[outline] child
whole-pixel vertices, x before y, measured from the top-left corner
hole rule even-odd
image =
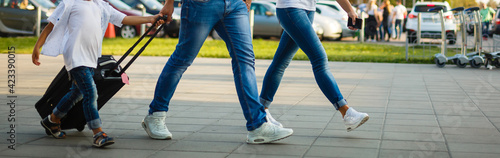
[[[66,69],[69,73],[72,81],[72,86],[70,91],[65,95],[54,109],[52,114],[46,117],[40,122],[47,132],[57,139],[65,138],[66,134],[60,130],[60,121],[75,104],[77,102],[83,99],[83,110],[88,126],[93,132],[93,146],[98,147],[103,147],[114,143],[113,138],[108,136],[101,128],[102,124],[97,109],[97,90],[93,79],[94,69],[97,65],[97,60],[101,55],[101,51],[103,36],[109,23],[119,26],[123,24],[130,25],[135,25],[145,23],[153,23],[159,15],[145,17],[135,16],[127,16],[111,7],[110,5],[102,0],[63,0],[48,19],[50,23],[45,27],[38,40],[35,45],[32,55],[32,62],[39,67],[40,48],[43,44],[42,54],[52,56],[63,54]]]

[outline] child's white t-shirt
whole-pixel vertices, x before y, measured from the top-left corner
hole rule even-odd
[[[295,8],[304,9],[310,11],[316,11],[316,1],[318,0],[278,0],[276,6],[276,8]]]
[[[103,36],[101,32],[101,24],[100,26],[101,15],[99,7],[93,1],[75,0],[75,4],[71,9],[68,25],[67,32],[69,36],[65,45],[64,54],[63,53],[66,68],[68,71],[76,67],[83,66],[95,68],[97,65],[97,60],[101,53]]]
[[[65,29],[64,37],[50,37],[53,38],[64,38],[61,44],[66,70],[69,71],[74,68],[82,66],[96,68],[98,59],[101,55],[103,38],[108,22],[110,22],[121,27],[121,22],[125,16],[123,13],[121,13],[101,0],[92,0],[88,1],[84,0],[74,0],[74,4],[70,6],[58,6],[49,19],[55,25],[67,25],[64,27],[58,27],[58,29]],[[62,14],[70,12],[66,23],[60,23],[59,18]]]

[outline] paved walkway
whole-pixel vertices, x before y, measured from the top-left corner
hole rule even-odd
[[[0,118],[0,157],[20,156],[25,157],[217,157],[237,158],[242,157],[409,157],[499,157],[500,153],[500,69],[486,70],[487,69],[459,68],[449,65],[444,68],[437,68],[433,65],[331,62],[330,67],[349,105],[360,111],[369,113],[371,120],[353,132],[346,132],[340,115],[326,99],[316,84],[308,61],[293,61],[286,74],[271,109],[274,117],[286,126],[294,129],[294,135],[286,139],[272,144],[258,145],[245,144],[246,135],[245,122],[236,95],[229,59],[220,59],[198,58],[184,75],[173,98],[167,120],[167,125],[173,134],[173,140],[150,140],[139,124],[148,111],[148,104],[152,99],[155,83],[167,59],[166,57],[140,57],[128,72],[132,83],[124,87],[100,112],[104,125],[103,129],[116,139],[116,144],[103,149],[90,148],[91,132],[87,129],[82,132],[71,130],[67,131],[67,139],[59,140],[46,136],[39,124],[40,118],[33,106],[42,95],[55,75],[62,68],[62,56],[56,58],[41,56],[41,67],[34,66],[29,55],[17,55],[16,79],[15,138],[16,150],[9,149],[8,133],[11,129],[8,120],[11,108],[7,106],[7,54],[0,54]],[[256,60],[256,71],[259,87],[270,60]]]

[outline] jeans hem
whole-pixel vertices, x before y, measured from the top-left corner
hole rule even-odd
[[[99,118],[92,120],[87,122],[87,124],[89,128],[89,129],[93,130],[91,129],[96,129],[101,127],[102,125],[101,119]]]
[[[347,99],[341,99],[341,100],[335,103],[334,106],[336,109],[337,110],[341,107],[348,104],[346,100]]]
[[[52,113],[58,118],[64,118],[62,117],[66,116],[67,113],[63,112],[62,112],[56,107],[55,107]]]
[[[261,98],[259,98],[260,103],[266,108],[270,108],[269,107],[272,102],[273,101],[269,101],[265,99]]]

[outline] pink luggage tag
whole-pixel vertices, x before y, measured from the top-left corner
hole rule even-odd
[[[121,76],[123,84],[124,83],[128,85],[129,85],[129,79],[127,75],[125,74],[127,73],[122,73]]]

